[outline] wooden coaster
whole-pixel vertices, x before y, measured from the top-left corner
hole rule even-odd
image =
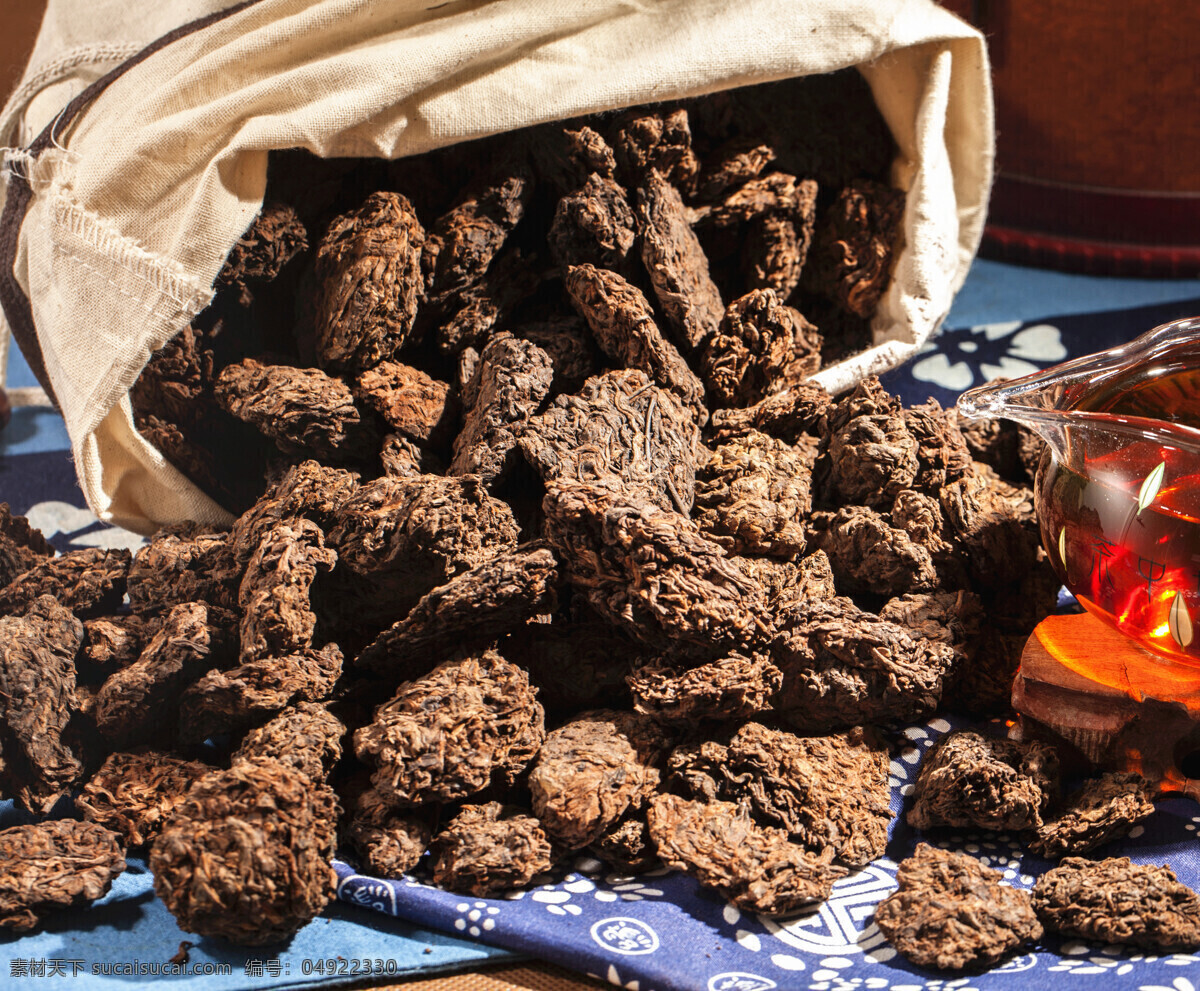
[[[1136,771],[1157,785],[1159,792],[1183,792],[1200,801],[1200,669],[1152,654],[1089,614],[1053,615],[1040,623],[1026,644],[1013,688],[1012,703],[1021,718],[1012,735],[1017,738],[1061,739],[1072,745],[1092,764],[1102,768]]]

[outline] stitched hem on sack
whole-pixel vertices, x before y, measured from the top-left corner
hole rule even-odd
[[[45,88],[63,80],[74,70],[81,66],[102,63],[121,63],[135,56],[144,46],[134,43],[96,45],[73,48],[48,63],[44,64],[11,95],[0,114],[0,143],[9,140],[8,133],[15,123],[17,117]]]
[[[98,217],[76,204],[60,199],[53,203],[53,217],[55,225],[61,227],[97,254],[107,259],[173,302],[190,318],[195,317],[208,303],[212,295],[180,272],[174,272],[143,248],[102,223]],[[73,254],[74,260],[90,268],[95,268]]]
[[[12,173],[0,218],[0,304],[12,335],[16,340],[39,383],[58,406],[57,399],[45,369],[45,363],[33,318],[31,303],[13,272],[19,244],[20,230],[32,198],[32,191],[23,162],[16,160],[11,163]],[[66,126],[109,86],[126,72],[173,42],[255,5],[263,0],[242,0],[230,7],[198,19],[167,33],[89,86],[69,103],[28,147],[29,156],[36,158],[53,145],[55,129]]]

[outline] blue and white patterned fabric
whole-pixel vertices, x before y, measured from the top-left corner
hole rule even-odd
[[[1052,863],[1024,852],[1016,835],[951,831],[921,835],[903,823],[902,813],[922,754],[951,724],[942,718],[906,730],[907,745],[891,764],[893,823],[886,857],[836,884],[830,901],[798,916],[776,921],[742,913],[684,875],[661,872],[635,877],[608,874],[598,861],[584,857],[539,887],[504,898],[480,899],[445,893],[414,879],[392,882],[363,877],[348,864],[338,864],[340,898],[397,916],[546,959],[637,991],[763,991],[774,988],[819,991],[948,989],[1002,991],[1136,988],[1140,991],[1200,991],[1200,954],[1151,954],[1136,949],[1046,938],[1044,943],[985,974],[964,977],[921,970],[898,956],[872,922],[874,907],[894,889],[896,866],[922,840],[969,853],[1002,872],[1010,885],[1028,888]],[[883,377],[885,386],[911,404],[932,396],[949,407],[961,391],[1000,375],[1014,377],[1125,342],[1159,324],[1200,313],[1200,285],[1174,284],[1178,299],[1160,302],[1163,284],[1127,284],[977,262],[980,295],[1024,292],[1029,282],[1040,282],[1067,298],[1077,312],[996,322],[969,294],[961,308],[982,319],[965,326],[953,322],[908,365]],[[1141,863],[1170,864],[1182,881],[1200,891],[1200,804],[1178,797],[1158,801],[1156,815],[1127,839],[1104,849],[1104,855],[1126,855]],[[1094,303],[1116,286],[1149,292],[1150,305],[1096,312]],[[1056,314],[1051,302],[1040,312]]]
[[[100,903],[54,916],[41,933],[0,936],[0,984],[13,988],[59,961],[85,960],[88,969],[77,977],[41,977],[36,986],[62,982],[87,989],[124,987],[130,976],[92,975],[92,965],[131,960],[165,963],[187,939],[193,963],[231,963],[231,975],[156,977],[156,985],[209,991],[342,984],[363,976],[330,973],[322,960],[340,966],[368,959],[394,961],[393,972],[409,976],[531,955],[640,991],[766,991],[774,989],[923,991],[1024,991],[1127,988],[1142,991],[1200,991],[1200,954],[1150,954],[1126,948],[1052,939],[986,974],[958,978],[919,970],[898,957],[871,922],[875,906],[895,887],[896,864],[922,839],[965,851],[1004,873],[1009,884],[1028,888],[1049,863],[1023,852],[1015,836],[951,831],[922,837],[896,818],[885,858],[837,884],[828,903],[789,919],[771,920],[741,913],[681,874],[657,872],[637,877],[612,876],[596,861],[580,857],[541,885],[506,898],[474,898],[443,892],[414,879],[386,881],[361,876],[350,862],[337,862],[340,900],[282,949],[246,951],[183,933],[152,893],[150,875],[139,861]],[[1119,344],[1167,320],[1200,314],[1200,282],[1095,279],[977,261],[942,335],[907,366],[885,377],[885,385],[911,404],[932,396],[949,406],[961,390],[1000,374],[1015,375]],[[95,521],[76,486],[60,422],[48,411],[17,409],[9,429],[0,435],[0,500],[31,516],[60,550],[88,546],[137,546],[139,538]],[[1103,852],[1173,867],[1182,881],[1200,890],[1200,804],[1168,797],[1145,827]],[[893,810],[901,814],[923,753],[953,724],[948,716],[909,729],[891,767]],[[0,828],[28,819],[5,801],[0,804]],[[32,385],[17,358],[10,383]]]
[[[904,824],[903,811],[923,755],[944,732],[970,724],[940,717],[904,732],[905,743],[891,764],[893,824],[885,857],[836,883],[829,901],[790,918],[772,919],[741,912],[684,875],[663,871],[632,877],[607,873],[601,862],[582,856],[541,885],[500,898],[477,898],[447,893],[412,879],[388,882],[358,875],[347,863],[336,864],[342,900],[544,958],[635,991],[765,991],[776,988],[827,991],[949,989],[992,991],[1151,988],[1196,991],[1176,982],[1191,980],[1200,988],[1200,954],[1150,954],[1136,949],[1050,939],[989,972],[967,978],[942,975],[910,965],[888,944],[872,920],[875,906],[896,887],[896,867],[921,840],[972,854],[1015,887],[1028,888],[1053,863],[1024,852],[1016,834],[942,830],[923,835]],[[1189,799],[1171,798],[1158,802],[1156,815],[1127,839],[1105,849],[1104,855],[1126,855],[1141,863],[1170,863],[1184,883],[1200,888],[1199,805]]]

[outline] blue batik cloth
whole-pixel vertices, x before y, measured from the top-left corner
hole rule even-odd
[[[987,974],[963,978],[922,971],[897,958],[870,921],[876,904],[893,889],[896,864],[911,852],[919,836],[897,819],[885,858],[839,882],[829,903],[791,919],[771,921],[740,913],[683,875],[655,873],[634,878],[607,875],[598,862],[580,858],[546,885],[507,898],[480,899],[445,893],[414,880],[387,882],[356,875],[351,864],[337,862],[341,903],[332,905],[285,948],[246,950],[183,933],[155,895],[144,862],[138,861],[96,905],[50,916],[41,932],[0,938],[0,987],[65,984],[91,991],[142,983],[209,991],[362,983],[349,969],[376,960],[399,975],[429,974],[527,955],[554,961],[638,991],[766,991],[770,989],[921,991],[925,989],[1025,991],[1128,988],[1143,991],[1200,991],[1200,955],[1147,954],[1116,947],[1053,940]],[[945,332],[904,368],[885,376],[885,385],[911,404],[932,395],[948,406],[960,391],[1001,374],[1016,375],[1121,343],[1166,320],[1200,314],[1200,282],[1100,279],[977,261],[956,303]],[[140,538],[98,522],[86,508],[74,478],[61,419],[47,410],[17,409],[9,429],[0,435],[0,500],[29,515],[61,551],[84,546],[138,546]],[[1104,850],[1144,862],[1170,863],[1184,883],[1200,888],[1199,806],[1185,798],[1160,800],[1157,813],[1136,835]],[[1025,853],[1012,835],[954,832],[923,838],[972,853],[1024,888],[1049,865]],[[952,723],[937,719],[906,731],[909,744],[892,762],[892,807],[899,813],[922,754]],[[167,962],[183,940],[191,943],[188,966],[229,965],[229,976],[91,975],[93,965]],[[14,356],[9,385],[35,384],[19,356]],[[0,803],[0,828],[27,820],[8,803]],[[69,975],[76,960],[86,968],[78,977],[38,977],[60,967]]]
[[[338,865],[340,897],[398,917],[425,920],[426,924],[576,968],[620,986],[646,991],[764,991],[775,988],[817,991],[952,989],[1010,991],[1135,988],[1147,991],[1200,991],[1200,954],[1150,954],[1136,949],[1051,939],[988,973],[964,978],[915,968],[897,955],[872,922],[875,906],[895,888],[896,863],[910,855],[919,839],[972,854],[1019,887],[1028,887],[1053,864],[1023,851],[1016,835],[962,831],[919,834],[905,824],[901,814],[923,752],[952,724],[941,718],[906,730],[908,745],[891,764],[893,823],[886,857],[836,884],[829,902],[792,918],[776,920],[744,914],[682,874],[657,872],[632,878],[609,874],[596,859],[577,858],[570,871],[533,890],[491,900],[449,894],[412,879],[390,882],[357,875],[349,865]],[[1163,322],[1200,314],[1200,284],[1093,279],[978,261],[945,331],[904,367],[882,377],[887,388],[911,405],[932,396],[949,407],[963,390],[1000,376],[1015,377],[1127,341]],[[1125,840],[1105,848],[1104,855],[1126,855],[1138,862],[1171,865],[1182,882],[1200,890],[1200,805],[1184,797],[1159,800],[1155,817]],[[1132,297],[1145,305],[1120,306]]]

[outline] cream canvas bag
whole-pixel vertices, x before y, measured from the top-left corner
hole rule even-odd
[[[112,0],[52,0],[33,63],[0,123],[10,147],[0,240],[0,297],[8,326],[63,413],[82,490],[99,518],[141,531],[184,519],[223,523],[228,515],[167,462],[134,428],[128,390],[150,356],[208,305],[223,259],[261,207],[270,150],[301,147],[323,157],[403,157],[468,139],[571,116],[858,66],[897,142],[892,182],[907,191],[902,249],[873,325],[873,347],[818,374],[815,379],[834,393],[905,360],[936,331],[965,275],[980,238],[991,180],[994,126],[983,37],[930,0],[451,0],[250,0],[224,10],[203,0],[124,5],[117,39],[98,20]],[[61,44],[104,56],[75,64],[55,47]],[[83,89],[110,62],[112,72]],[[151,43],[130,57],[131,44]]]

